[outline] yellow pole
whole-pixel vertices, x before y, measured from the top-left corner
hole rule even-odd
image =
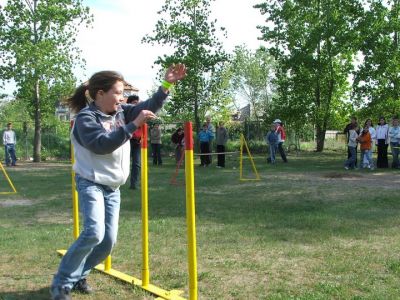
[[[195,208],[194,178],[194,175],[193,142],[192,123],[187,121],[185,124],[185,168],[186,190],[186,218],[187,224],[188,246],[189,277],[189,300],[197,300],[197,267],[196,244]]]
[[[104,271],[108,272],[109,271],[111,270],[111,255],[108,255],[104,262]]]
[[[143,124],[142,128],[141,147],[141,188],[142,222],[142,286],[146,286],[149,285],[149,263],[148,230],[148,188],[147,149],[147,124]]]
[[[79,231],[79,211],[78,196],[76,188],[75,175],[73,168],[71,168],[72,195],[72,199],[73,219],[73,236],[75,240],[79,237],[80,232]],[[72,166],[73,166],[75,162],[74,153],[74,148],[72,142],[71,144],[71,160]],[[74,121],[71,121],[71,129],[72,131]]]
[[[4,168],[2,164],[0,162],[0,166],[6,178],[14,193],[18,193],[17,192],[12,182]]]

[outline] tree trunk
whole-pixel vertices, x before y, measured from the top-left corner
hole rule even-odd
[[[322,124],[316,124],[316,151],[318,152],[322,152],[324,148],[325,137],[326,129],[327,128],[322,128],[324,127],[320,125]]]
[[[35,86],[34,100],[35,106],[35,122],[34,139],[33,160],[35,162],[40,162],[41,160],[41,115],[40,104],[39,83],[39,79],[36,79]]]

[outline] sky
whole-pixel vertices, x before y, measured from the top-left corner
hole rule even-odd
[[[82,82],[88,79],[93,73],[103,70],[114,70],[120,72],[129,83],[139,88],[139,97],[143,99],[148,97],[149,93],[157,83],[157,67],[154,63],[158,56],[168,53],[168,49],[159,45],[153,46],[141,43],[142,38],[147,34],[151,34],[159,17],[157,13],[162,7],[164,0],[149,0],[145,1],[133,0],[84,0],[84,4],[89,6],[94,18],[91,28],[82,28],[77,38],[77,45],[82,51],[82,56],[86,61],[86,71],[76,70],[76,77]],[[227,52],[232,52],[235,46],[244,44],[250,49],[255,49],[264,43],[256,39],[262,34],[255,26],[264,24],[265,19],[258,10],[252,7],[262,0],[214,0],[211,7],[211,19],[217,18],[217,27],[226,27],[228,38],[219,38]],[[5,93],[12,94],[13,84],[7,84]],[[4,5],[7,0],[0,0],[0,5]]]

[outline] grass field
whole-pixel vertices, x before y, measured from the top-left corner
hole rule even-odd
[[[256,157],[256,164],[261,176],[261,181],[239,182],[238,158],[229,158],[226,169],[196,167],[196,209],[199,299],[400,299],[400,173],[391,170],[379,171],[344,171],[342,154],[333,153],[317,154],[311,152],[289,157],[289,164],[267,165],[263,157]],[[66,249],[72,240],[70,164],[45,162],[41,164],[25,163],[7,170],[19,193],[15,195],[0,195],[0,300],[27,299],[49,299],[48,287],[60,261],[55,249]],[[185,186],[171,186],[169,182],[174,170],[173,160],[166,158],[163,167],[150,167],[149,177],[150,279],[152,283],[167,289],[183,289],[187,297],[188,282],[186,257]],[[113,268],[139,278],[141,270],[140,203],[140,191],[131,191],[125,185],[122,189],[122,200],[118,243],[113,253]],[[74,294],[72,299],[155,299],[151,295],[94,271],[88,281],[97,291],[91,296]],[[1,173],[0,192],[8,188]],[[177,181],[184,181],[181,171]]]

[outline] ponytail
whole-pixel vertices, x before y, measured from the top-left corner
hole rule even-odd
[[[116,82],[119,81],[124,82],[124,78],[120,73],[113,71],[101,71],[92,75],[89,81],[78,87],[75,91],[74,95],[67,99],[69,105],[72,110],[77,113],[88,105],[90,102],[95,100],[97,95],[98,91],[102,90],[105,92],[109,91]]]
[[[73,95],[69,98],[67,100],[71,110],[77,113],[88,105],[89,102],[86,96],[86,92],[88,88],[88,86],[84,84],[83,84],[76,89]]]

